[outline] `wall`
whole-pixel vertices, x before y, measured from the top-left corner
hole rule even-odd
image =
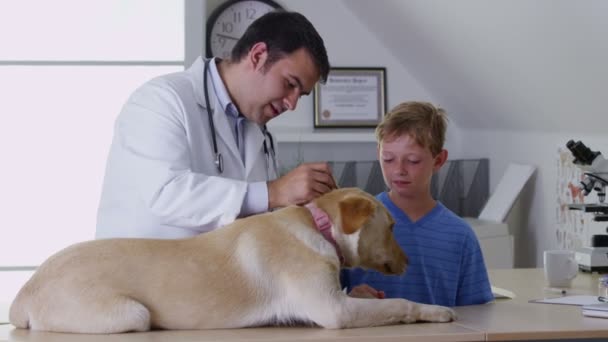
[[[367,67],[382,66],[387,68],[387,105],[389,109],[401,102],[409,100],[421,100],[433,102],[433,97],[409,72],[351,11],[342,1],[322,1],[283,0],[279,1],[286,9],[302,13],[311,21],[323,38],[327,49],[331,65],[338,67]],[[335,144],[300,142],[302,143],[281,143],[279,150],[284,165],[292,165],[298,154],[305,160],[368,160],[377,158],[375,143],[349,142]],[[270,128],[276,132],[288,127],[304,128],[311,131],[313,127],[313,97],[309,96],[300,100],[297,110],[291,113],[286,113],[269,124]],[[461,135],[457,120],[451,120],[446,140],[446,147],[455,158],[461,154]],[[369,134],[372,130],[362,130]]]
[[[571,129],[584,132],[603,133],[605,127],[588,124],[605,114],[604,89],[608,79],[608,70],[605,66],[608,55],[608,46],[606,42],[608,2],[601,0],[546,0],[524,1],[498,0],[462,0],[456,1],[434,0],[343,0],[344,4],[354,12],[383,45],[387,47],[434,98],[446,105],[459,120],[461,128],[560,131]],[[545,116],[538,114],[544,114],[557,120],[544,120]]]
[[[387,105],[389,109],[401,102],[411,100],[419,100],[435,102],[433,97],[410,73],[402,64],[400,60],[393,55],[359,19],[342,0],[321,1],[277,0],[285,9],[302,13],[310,20],[323,38],[327,49],[331,65],[338,67],[370,67],[381,66],[387,68]],[[362,160],[375,159],[376,143],[364,142],[325,143],[321,141],[311,143],[305,138],[299,142],[279,142],[279,153],[284,165],[291,165],[298,160],[348,160],[357,159]],[[313,96],[301,98],[295,111],[286,113],[270,122],[269,127],[275,134],[287,130],[295,130],[313,131]],[[461,144],[462,136],[457,120],[451,118],[446,140],[446,147],[450,152],[450,156],[456,158],[461,154]],[[206,0],[206,11],[209,16],[222,1],[220,0]],[[353,130],[369,135],[374,129]]]
[[[463,132],[467,139],[463,141],[464,157],[486,157],[490,159],[490,190],[494,189],[509,162],[516,162],[536,165],[537,171],[522,196],[515,211],[516,221],[510,222],[518,233],[516,241],[516,266],[521,267],[542,266],[542,252],[547,249],[563,248],[558,239],[557,214],[558,206],[557,199],[557,187],[558,179],[557,175],[558,153],[559,148],[565,149],[566,142],[571,139],[580,140],[592,150],[608,153],[608,137],[597,134],[569,132],[557,132],[553,133],[533,131],[528,132],[499,130],[467,130]],[[606,225],[594,222],[589,223],[584,232],[578,232],[584,243],[593,234],[605,233]],[[593,202],[596,197],[591,195],[585,202]],[[591,214],[579,214],[585,217],[586,221],[590,220]]]

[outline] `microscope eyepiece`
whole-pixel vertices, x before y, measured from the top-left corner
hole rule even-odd
[[[575,158],[574,164],[591,165],[594,159],[601,153],[597,151],[595,152],[590,150],[585,144],[580,141],[575,142],[574,140],[569,140],[566,145],[567,147],[572,153]]]

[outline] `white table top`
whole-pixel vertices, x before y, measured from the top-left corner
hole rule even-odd
[[[456,322],[443,324],[427,323],[356,329],[335,330],[301,327],[277,327],[246,329],[195,331],[162,331],[109,335],[86,335],[50,333],[16,329],[10,325],[0,325],[0,340],[19,341],[77,341],[94,342],[98,341],[131,342],[154,340],[165,341],[242,341],[247,340],[270,341],[406,341],[480,341],[552,339],[608,338],[608,319],[583,317],[579,306],[528,303],[529,300],[558,295],[545,289],[542,269],[490,270],[490,276],[493,285],[510,290],[516,294],[516,298],[509,300],[499,300],[491,304],[462,307],[457,307],[458,318]],[[569,294],[596,294],[597,275],[580,274],[574,282]]]

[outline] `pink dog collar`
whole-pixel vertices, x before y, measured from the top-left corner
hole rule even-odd
[[[311,202],[305,205],[305,206],[310,212],[313,217],[316,227],[322,234],[326,240],[330,242],[334,247],[339,258],[341,264],[344,264],[344,258],[341,252],[339,247],[336,242],[331,233],[331,221],[327,213],[321,209],[317,207],[314,203]]]

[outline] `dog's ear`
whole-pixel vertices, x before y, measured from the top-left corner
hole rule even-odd
[[[376,209],[376,205],[369,199],[362,196],[349,196],[339,202],[339,207],[342,225],[342,229],[345,234],[351,234],[357,231],[373,214]]]

